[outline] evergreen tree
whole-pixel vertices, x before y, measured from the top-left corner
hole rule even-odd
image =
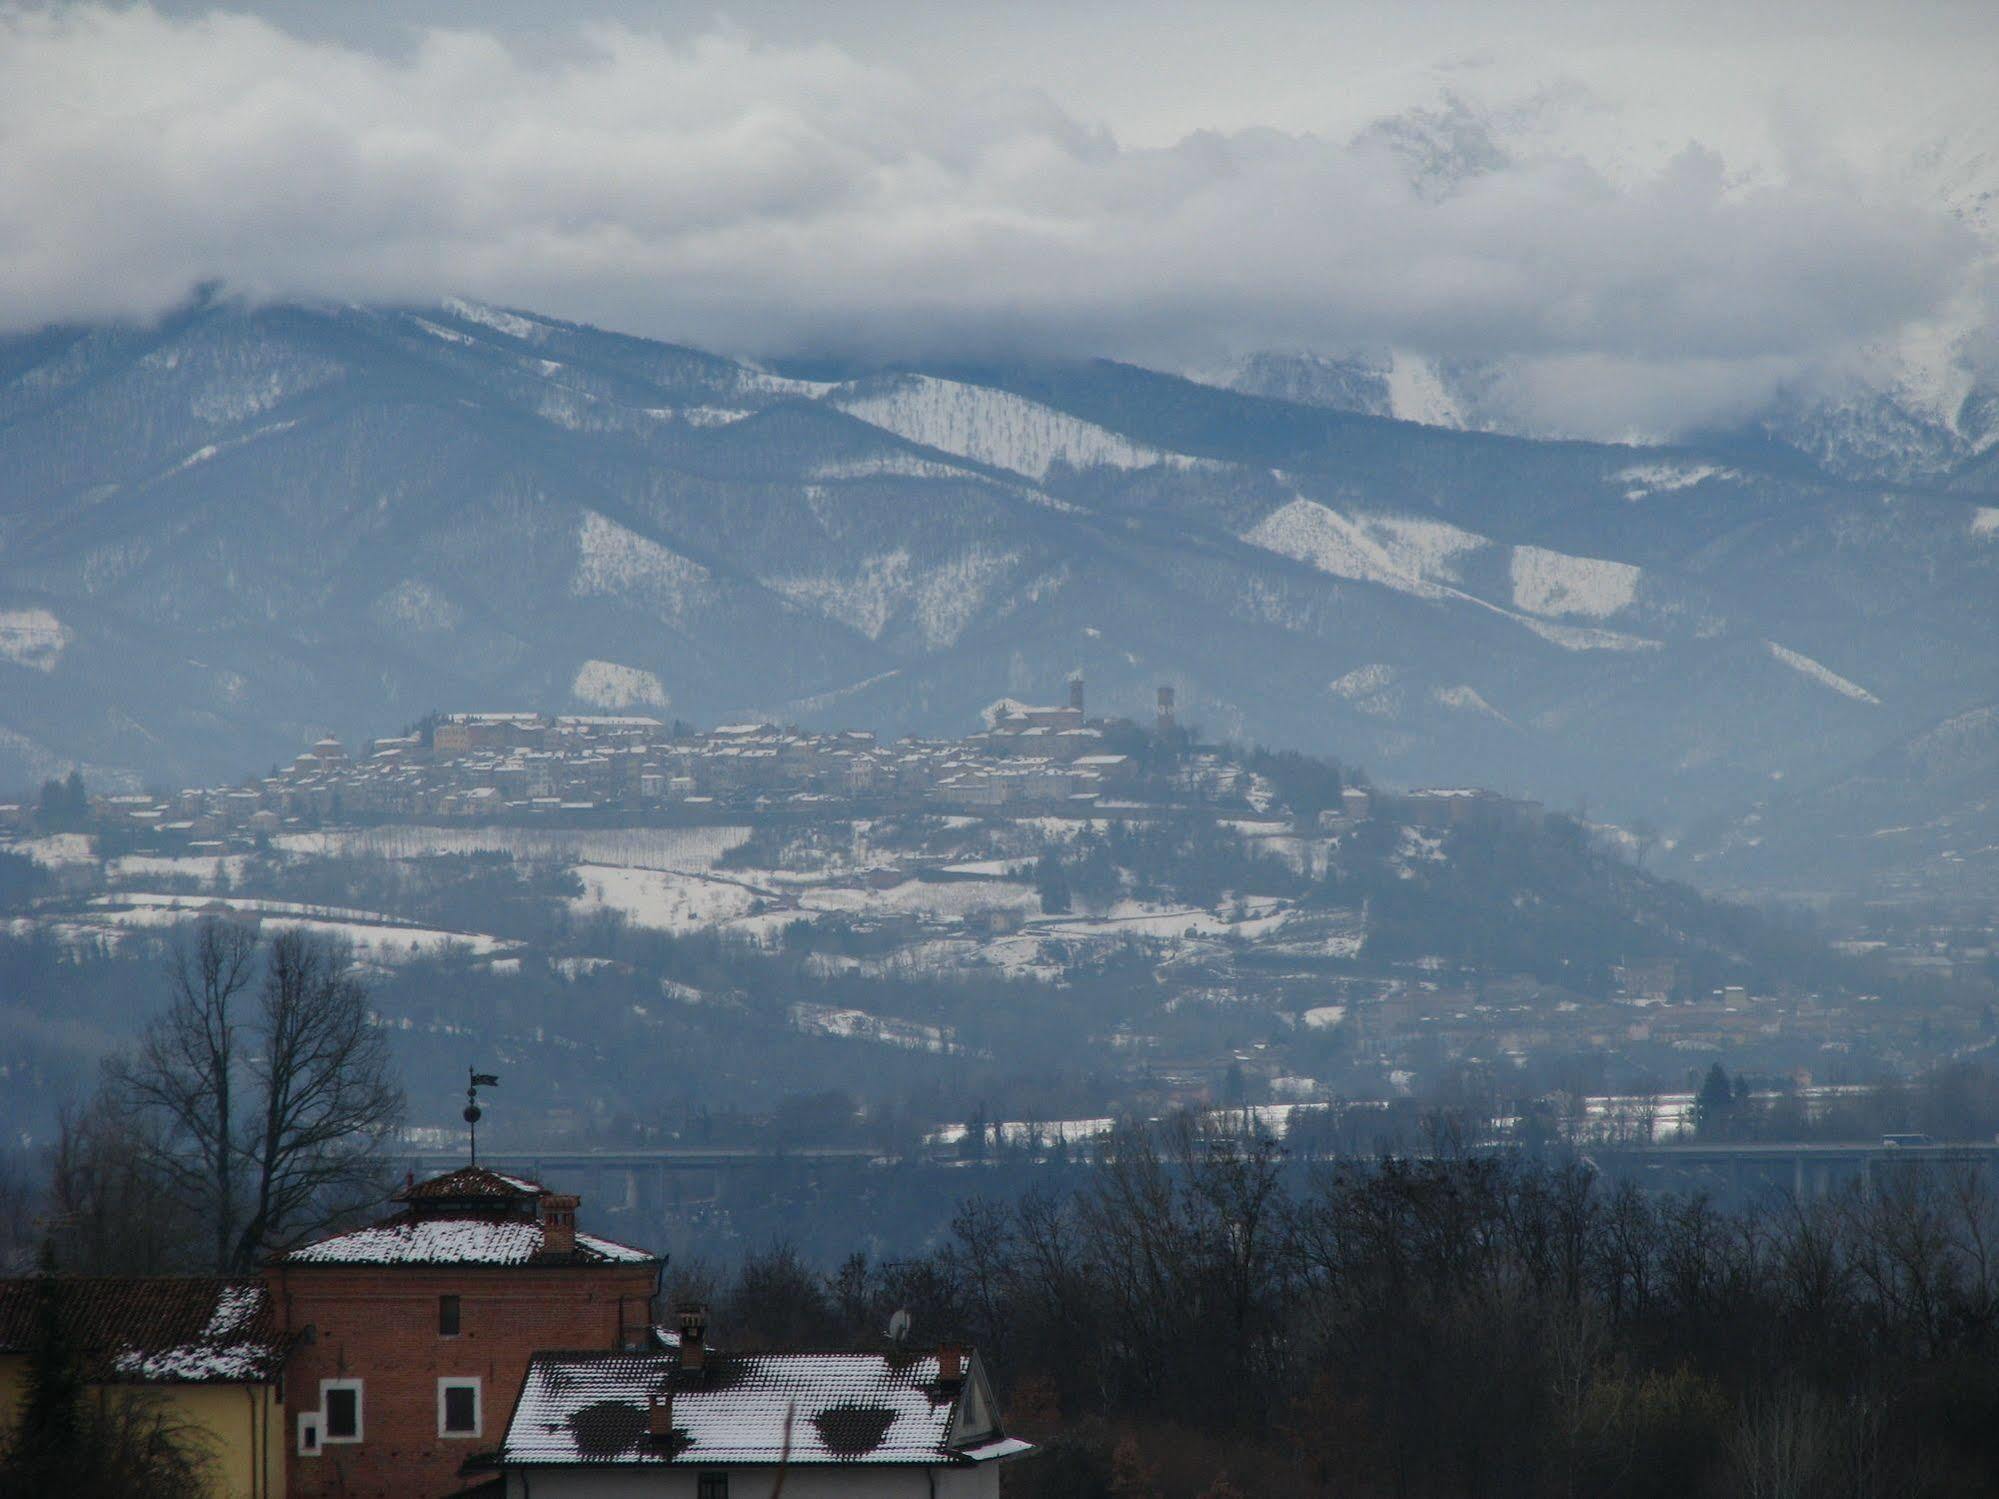
[[[1695,1098],[1693,1109],[1694,1122],[1697,1133],[1706,1136],[1721,1133],[1733,1117],[1737,1100],[1731,1080],[1718,1060],[1712,1064]]]
[[[81,1444],[83,1380],[81,1361],[65,1314],[63,1282],[59,1276],[53,1244],[45,1239],[40,1252],[35,1293],[35,1317],[25,1370],[25,1397],[9,1465],[18,1476],[55,1475],[75,1465]]]

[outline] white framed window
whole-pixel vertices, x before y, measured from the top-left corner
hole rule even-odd
[[[437,1381],[437,1433],[440,1438],[476,1438],[481,1435],[483,1419],[481,1381],[477,1376],[444,1376]]]
[[[322,1413],[318,1411],[298,1412],[297,1423],[297,1451],[300,1456],[320,1456],[321,1444]]]
[[[320,1442],[327,1445],[362,1441],[364,1433],[363,1381],[359,1379],[336,1379],[320,1381]]]

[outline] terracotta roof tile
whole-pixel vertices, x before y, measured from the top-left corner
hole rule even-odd
[[[276,1377],[286,1348],[268,1292],[262,1282],[209,1277],[57,1277],[55,1283],[69,1335],[83,1352],[89,1377],[102,1381],[167,1383],[258,1382]],[[22,1353],[32,1341],[38,1313],[40,1276],[0,1280],[0,1352]]]

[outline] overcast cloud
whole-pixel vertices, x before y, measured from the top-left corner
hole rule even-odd
[[[1008,76],[1006,47],[987,65],[935,68],[910,33],[886,27],[883,40],[715,21],[649,28],[604,12],[564,30],[332,32],[282,8],[260,16],[80,8],[0,13],[0,326],[158,313],[207,280],[252,297],[427,299],[457,293],[736,352],[902,354],[1025,349],[1199,365],[1252,349],[1394,346],[1446,357],[1528,356],[1534,371],[1517,396],[1580,431],[1669,431],[1747,408],[1784,380],[1846,369],[1914,329],[1990,323],[1989,246],[1958,210],[1979,187],[1947,149],[1918,172],[1890,149],[1898,139],[1773,85],[1764,111],[1732,94],[1713,131],[1661,129],[1656,99],[1619,91],[1632,62],[1609,55],[1595,77],[1461,62],[1425,71],[1402,53],[1353,77],[1389,120],[1300,119],[1297,100],[1273,96],[1272,126],[1247,120],[1241,90],[1217,83],[1217,128],[1203,128],[1198,94],[1172,112],[1115,68],[1105,115],[1079,106],[1073,74]],[[1343,59],[1328,55],[1321,76],[1336,88]]]

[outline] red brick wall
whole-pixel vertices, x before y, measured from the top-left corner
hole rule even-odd
[[[281,1318],[293,1333],[312,1327],[312,1342],[300,1344],[286,1369],[285,1408],[288,1492],[295,1499],[324,1495],[355,1499],[430,1499],[464,1487],[457,1470],[466,1456],[499,1444],[534,1351],[617,1347],[621,1326],[640,1327],[650,1320],[655,1267],[631,1266],[488,1268],[291,1266],[268,1271]],[[326,1444],[317,1458],[297,1455],[297,1415],[320,1407],[320,1380],[362,1379],[362,1441]],[[445,1376],[478,1376],[481,1381],[481,1431],[476,1438],[438,1436],[438,1379]],[[447,1293],[461,1297],[460,1333],[454,1338],[438,1334],[438,1298]]]

